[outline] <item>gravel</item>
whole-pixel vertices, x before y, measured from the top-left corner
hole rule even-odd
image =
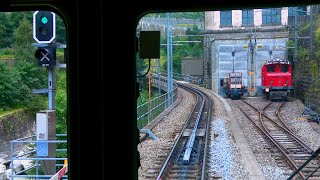
[[[217,179],[229,179],[227,180],[240,179],[245,180],[249,179],[248,176],[249,173],[247,172],[238,147],[236,145],[233,135],[231,131],[231,121],[223,104],[220,100],[207,89],[201,88],[202,91],[206,92],[211,99],[213,99],[213,110],[210,134],[211,140],[209,143],[209,151],[208,174],[210,178]]]
[[[167,149],[173,146],[176,137],[174,132],[180,132],[187,119],[189,114],[186,112],[191,112],[195,103],[195,99],[192,94],[182,89],[179,89],[179,92],[181,92],[183,97],[180,104],[174,109],[161,121],[152,129],[154,135],[159,138],[159,141],[154,140],[149,138],[142,142],[138,146],[138,151],[140,152],[141,160],[141,166],[138,170],[138,176],[140,180],[145,179],[144,176],[149,169],[154,166],[157,156],[164,153],[163,149]]]
[[[212,132],[216,135],[213,135],[217,138],[211,139],[209,153],[210,157],[208,165],[208,173],[210,177],[214,177],[219,178],[223,177],[223,179],[248,179],[247,174],[243,168],[244,167],[242,162],[240,162],[241,159],[237,158],[237,148],[232,141],[230,134],[227,129],[225,120],[220,118],[216,118],[212,123]]]

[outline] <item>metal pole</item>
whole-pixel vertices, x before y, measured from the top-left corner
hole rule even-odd
[[[170,20],[169,13],[167,13],[167,89],[168,97],[167,101],[168,105],[167,107],[171,106],[170,105],[170,99],[169,101],[170,95],[170,66],[171,68],[170,63],[171,58],[170,55],[170,31],[169,33],[170,29]]]
[[[149,124],[151,117],[150,119],[151,111],[151,74],[149,70],[148,75],[148,122]]]
[[[314,57],[313,56],[313,41],[314,43],[313,38],[314,25],[313,22],[314,18],[313,11],[314,6],[312,4],[310,7],[310,56],[311,56],[310,58]]]
[[[161,72],[160,67],[161,69],[160,64],[160,59],[158,59],[158,71],[157,69],[158,77],[158,96],[162,95],[161,94],[161,78],[160,77],[161,73],[159,72]]]
[[[209,80],[209,60],[210,62],[209,58],[210,42],[209,43],[210,39],[208,35],[207,33],[206,38],[206,63],[205,61],[204,66],[207,68],[203,68],[206,70],[206,73],[204,74],[204,78],[206,82],[206,88],[208,88]],[[203,82],[201,83],[204,83],[204,79]]]
[[[170,99],[170,106],[173,102],[173,96],[172,98],[173,94],[173,60],[172,56],[173,58],[172,47],[173,49],[172,42],[172,27],[169,32],[170,32],[170,96],[171,94]]]
[[[298,21],[297,17],[298,9],[296,6],[295,11],[294,23],[295,21],[294,28],[295,44],[295,48],[294,57],[293,61],[297,61],[297,52],[298,48],[297,50],[298,46],[297,48],[298,44],[297,46],[298,32],[298,24],[297,26]]]
[[[254,96],[254,91],[253,93],[252,89],[254,86],[254,73],[255,69],[254,62],[254,47],[255,47],[253,42],[252,41],[252,37],[251,35],[249,42],[249,53],[250,69],[249,76],[248,89],[250,86],[250,91],[248,92],[248,96]]]
[[[234,72],[234,61],[235,55],[235,51],[232,52],[233,62],[233,67],[232,65],[233,71],[231,72]]]
[[[49,110],[55,110],[55,95],[56,83],[56,79],[55,75],[54,68],[50,67],[48,69],[48,104]]]

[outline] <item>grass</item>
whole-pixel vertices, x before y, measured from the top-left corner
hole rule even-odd
[[[23,111],[23,108],[14,108],[16,109],[7,110],[3,111],[5,110],[0,110],[0,118],[7,115],[12,114],[16,112]]]
[[[14,58],[14,55],[0,55],[0,59],[9,59],[7,58],[12,59]]]

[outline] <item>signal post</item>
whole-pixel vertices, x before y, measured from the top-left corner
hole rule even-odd
[[[38,62],[38,66],[47,67],[48,71],[48,89],[33,90],[33,93],[48,93],[48,110],[42,111],[37,113],[36,118],[36,133],[37,137],[36,150],[37,157],[44,158],[56,158],[56,143],[49,143],[48,141],[52,140],[56,140],[56,124],[55,101],[56,78],[55,74],[56,58],[56,46],[55,39],[56,35],[55,26],[55,13],[48,11],[36,11],[33,15],[33,38],[38,42],[31,45],[39,48],[35,51],[35,56]],[[41,168],[45,175],[52,175],[56,173],[56,160],[40,160]]]

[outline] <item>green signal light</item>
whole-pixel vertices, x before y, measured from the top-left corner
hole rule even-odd
[[[48,18],[47,17],[43,17],[42,16],[41,21],[43,24],[47,24],[48,20]]]

